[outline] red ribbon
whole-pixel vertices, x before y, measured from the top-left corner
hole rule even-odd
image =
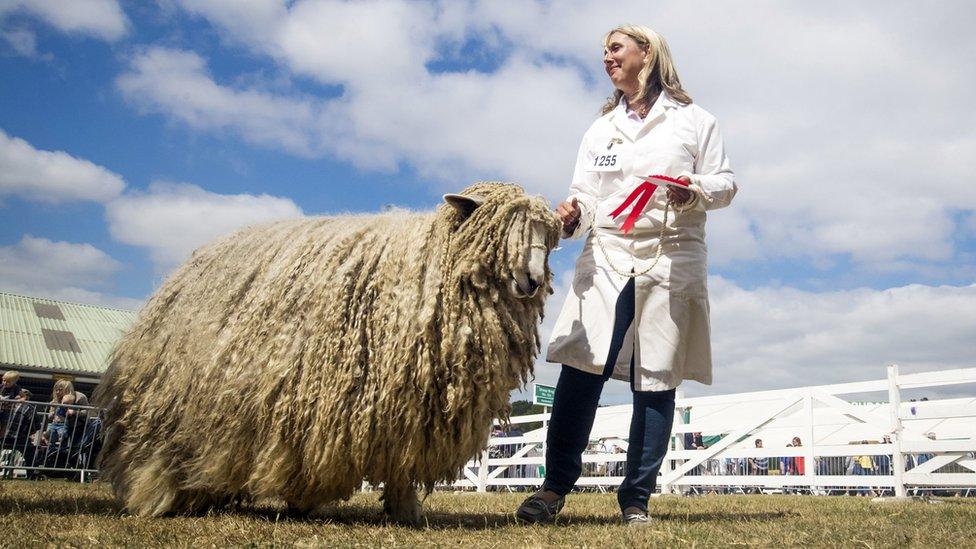
[[[636,203],[621,227],[621,232],[627,234],[633,227],[637,219],[643,212],[651,197],[657,189],[658,185],[651,183],[651,179],[657,179],[674,183],[687,187],[687,183],[678,179],[662,175],[652,175],[639,184],[629,196],[609,215],[613,218],[619,216],[630,204],[636,200]]]

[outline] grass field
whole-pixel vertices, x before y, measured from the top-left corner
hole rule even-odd
[[[976,502],[971,499],[945,499],[936,504],[918,501],[883,505],[872,504],[868,498],[792,496],[714,496],[653,499],[652,504],[653,525],[641,531],[619,526],[614,494],[574,494],[555,526],[523,526],[515,523],[511,513],[525,494],[434,493],[426,500],[427,526],[412,528],[386,523],[381,513],[377,494],[358,494],[349,501],[325,508],[308,518],[286,518],[273,504],[251,510],[219,511],[203,516],[154,519],[129,516],[121,512],[105,485],[47,481],[39,482],[0,480],[0,545],[5,546],[217,546],[240,545],[265,546],[381,546],[528,547],[551,546],[604,547],[772,545],[799,546],[915,546],[955,548],[976,546]]]

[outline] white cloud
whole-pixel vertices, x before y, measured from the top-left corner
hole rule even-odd
[[[322,119],[322,102],[307,99],[278,97],[263,91],[239,90],[217,84],[208,73],[203,59],[194,53],[162,48],[151,48],[135,56],[131,61],[131,71],[117,78],[117,85],[127,99],[149,111],[165,113],[196,129],[233,131],[254,143],[281,149],[304,156],[321,153],[322,147],[315,135],[316,121]]]
[[[0,195],[15,195],[29,200],[52,203],[76,200],[89,200],[104,202],[118,195],[126,185],[121,176],[87,160],[76,158],[65,152],[38,150],[22,139],[10,136],[0,129]]]
[[[438,31],[436,11],[431,4],[393,0],[355,2],[323,0],[312,2],[295,2],[275,32],[275,51],[298,73],[307,74],[325,82],[349,83],[353,88],[364,86],[386,88],[391,84],[421,84],[428,76],[424,64],[433,57],[433,50]]]
[[[707,391],[712,394],[875,379],[884,378],[886,364],[898,363],[905,372],[972,367],[972,334],[976,333],[976,318],[970,312],[976,308],[976,286],[936,286],[912,285],[884,290],[861,289],[813,293],[786,287],[747,290],[716,276],[710,281],[712,300],[712,328],[714,352],[714,385]],[[689,391],[700,394],[705,389],[699,384],[689,384]]]
[[[301,216],[302,212],[291,200],[267,195],[225,195],[209,192],[195,185],[183,183],[154,182],[145,193],[136,192],[128,193],[108,203],[106,214],[111,235],[119,242],[147,248],[159,271],[165,272],[183,262],[194,249],[221,235],[242,227],[284,218]]]
[[[0,291],[12,293],[134,310],[141,306],[140,300],[117,296],[102,291],[112,286],[112,280],[121,268],[121,264],[103,251],[87,243],[71,243],[24,235],[18,243],[10,246],[0,246]]]
[[[29,29],[16,29],[0,30],[0,36],[14,51],[18,55],[32,59],[50,61],[54,56],[50,54],[43,54],[38,51],[36,41],[36,35]]]
[[[250,45],[259,51],[273,51],[276,47],[275,37],[282,25],[287,14],[287,9],[280,0],[252,0],[245,2],[238,0],[176,0],[181,7],[188,12],[212,21],[227,33],[229,38],[246,45]]]
[[[578,140],[587,123],[585,116],[553,116],[553,112],[585,112],[596,99],[579,96],[551,94],[554,88],[575,89],[583,85],[578,74],[572,69],[537,65],[524,60],[511,62],[494,75],[472,72],[430,76],[422,85],[397,88],[378,86],[357,91],[355,100],[345,97],[331,100],[278,96],[263,90],[241,89],[217,83],[207,71],[203,58],[190,52],[153,48],[131,59],[132,70],[119,77],[116,84],[130,101],[148,111],[162,112],[200,130],[233,132],[252,142],[304,156],[321,155],[331,150],[361,168],[391,170],[400,162],[412,163],[422,175],[442,180],[453,191],[479,178],[504,179],[520,182],[532,191],[559,197],[567,183]]]
[[[623,1],[608,10],[596,4],[503,1],[441,2],[300,0],[285,4],[270,1],[237,3],[226,0],[181,0],[184,9],[210,21],[228,40],[275,61],[294,75],[341,87],[342,97],[322,100],[264,95],[252,105],[242,99],[259,92],[220,85],[207,75],[202,61],[179,74],[203,75],[204,97],[221,97],[211,104],[189,98],[194,110],[151,93],[167,83],[142,70],[146,107],[169,114],[200,129],[231,129],[250,141],[308,155],[336,154],[362,168],[390,170],[405,162],[425,176],[457,186],[457,181],[485,177],[512,179],[554,199],[565,193],[577,142],[609,89],[601,70],[599,42],[604,31],[622,21],[650,22],[669,38],[683,81],[697,101],[719,117],[742,188],[731,213],[717,213],[709,231],[717,265],[763,259],[802,258],[821,265],[846,255],[856,263],[884,270],[909,260],[943,264],[955,254],[953,210],[976,211],[976,188],[970,181],[976,170],[976,117],[967,94],[973,83],[967,53],[976,47],[976,37],[963,25],[974,13],[967,4],[951,4],[936,12],[909,4],[867,3],[839,12],[817,6],[762,2],[746,5],[699,6],[681,2],[657,2],[651,22],[644,1]],[[462,46],[470,40],[483,44],[476,54],[505,56],[497,69],[487,72],[463,69],[446,73],[427,70],[429,61],[465,62]]]
[[[976,329],[976,286],[937,286],[913,285],[883,290],[863,288],[843,291],[809,292],[789,287],[764,287],[748,290],[720,277],[711,277],[710,282],[714,381],[711,387],[689,381],[680,386],[686,395],[721,394],[880,379],[885,377],[887,364],[896,363],[906,373],[973,367],[972,339]],[[545,320],[541,328],[543,347],[535,366],[536,382],[555,386],[561,366],[544,362],[548,337],[571,284],[573,273],[571,269],[556,275],[555,293],[547,303]],[[630,398],[627,384],[612,380],[605,385],[601,402],[605,404],[627,402]],[[530,392],[515,397],[531,399]]]
[[[91,35],[106,40],[113,41],[123,38],[128,32],[129,22],[117,0],[0,0],[0,21],[7,14],[21,11],[29,13],[42,19],[49,24],[64,32],[74,32]]]

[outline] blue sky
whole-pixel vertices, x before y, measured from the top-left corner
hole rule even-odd
[[[965,23],[975,15],[966,2],[942,3],[938,14],[907,2],[830,3],[754,2],[734,7],[708,2],[480,2],[160,0],[156,2],[77,1],[52,8],[48,2],[0,1],[0,290],[135,309],[192,249],[237,226],[287,216],[378,210],[387,204],[429,210],[447,193],[478,179],[512,180],[556,202],[565,192],[580,137],[610,90],[600,65],[601,34],[622,21],[649,24],[669,38],[683,82],[696,101],[719,118],[742,191],[730,208],[711,215],[708,224],[716,386],[690,385],[690,395],[884,377],[884,363],[899,362],[908,371],[973,365],[976,231],[976,122],[968,92],[976,80],[970,57],[976,43]],[[558,285],[549,306],[550,323],[569,282],[578,244],[571,242],[552,257]],[[556,369],[539,363],[540,381],[553,381]],[[618,387],[608,398],[626,398]]]

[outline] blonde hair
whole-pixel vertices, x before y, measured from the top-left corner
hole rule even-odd
[[[11,383],[15,383],[19,380],[20,374],[16,371],[11,370],[3,373],[2,379],[6,381],[10,381]]]
[[[60,391],[62,396],[68,394],[74,395],[75,392],[72,381],[62,379],[57,381],[56,381],[53,387],[52,398],[52,402],[61,402],[55,395]]]
[[[622,25],[611,30],[604,37],[604,47],[609,46],[611,36],[616,32],[632,38],[641,49],[649,53],[646,57],[644,66],[638,74],[638,90],[636,98],[638,102],[653,99],[664,89],[676,101],[685,105],[692,103],[692,99],[682,87],[678,74],[673,62],[671,51],[663,36],[648,27],[635,25]],[[616,88],[602,108],[601,114],[606,114],[615,108],[624,94]]]

